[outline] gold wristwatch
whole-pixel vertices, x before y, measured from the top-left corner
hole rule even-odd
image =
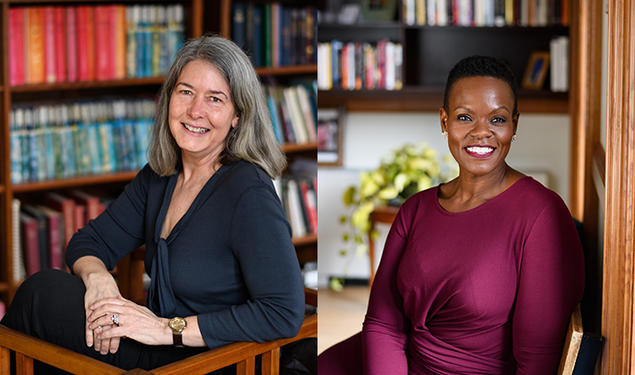
[[[173,338],[173,345],[176,347],[183,347],[182,334],[183,330],[186,328],[187,324],[186,319],[179,317],[175,317],[169,320],[168,326],[172,330]]]

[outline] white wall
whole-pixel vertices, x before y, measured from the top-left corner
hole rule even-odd
[[[370,272],[366,255],[356,256],[353,248],[349,245],[349,256],[344,258],[338,255],[340,249],[347,248],[340,240],[344,229],[338,220],[341,215],[348,213],[341,200],[342,193],[349,185],[358,183],[359,173],[364,170],[370,170],[377,167],[382,157],[405,143],[427,142],[429,146],[437,150],[439,156],[449,154],[446,141],[440,134],[439,115],[430,113],[349,113],[344,121],[343,166],[338,168],[320,167],[318,171],[318,265],[320,286],[327,285],[329,276],[343,276],[355,278],[367,278]],[[569,175],[569,148],[570,138],[568,115],[536,115],[522,114],[518,126],[518,140],[513,144],[507,160],[511,166],[525,173],[540,172],[548,172],[547,186],[559,193],[564,200],[568,203]],[[389,227],[381,225],[379,229],[382,236],[376,243],[376,248],[381,251]]]

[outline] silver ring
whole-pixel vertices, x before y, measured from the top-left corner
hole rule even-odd
[[[119,326],[119,322],[118,317],[119,319],[119,315],[118,313],[114,313],[111,319],[114,325]]]

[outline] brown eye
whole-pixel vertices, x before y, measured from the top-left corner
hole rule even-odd
[[[465,114],[461,114],[457,116],[457,120],[467,122],[472,120],[470,116]]]

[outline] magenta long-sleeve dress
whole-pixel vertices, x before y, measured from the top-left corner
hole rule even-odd
[[[559,196],[527,176],[519,180],[498,196],[471,210],[455,213],[444,210],[438,202],[438,187],[416,194],[402,206],[389,234],[372,290],[360,342],[358,336],[341,345],[345,355],[336,347],[319,360],[319,373],[337,375],[340,368],[349,375],[353,368],[363,369],[365,374],[489,374],[543,375],[556,373],[569,316],[582,296],[584,280],[583,254],[577,233],[569,212]],[[347,358],[347,364],[342,368],[336,358]],[[356,367],[350,362],[356,357],[362,362]]]

